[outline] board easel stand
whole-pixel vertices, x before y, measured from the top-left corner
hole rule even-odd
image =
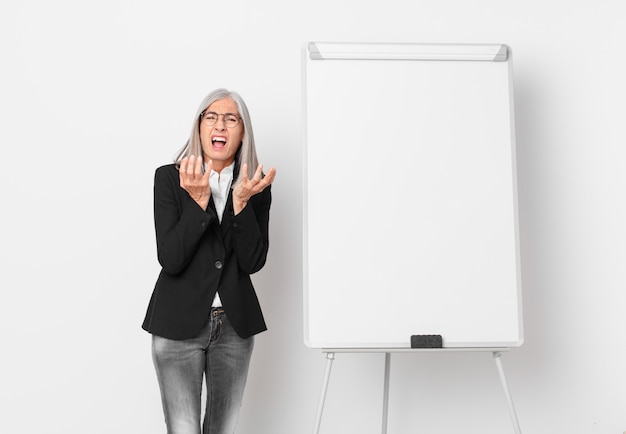
[[[328,387],[332,366],[336,353],[385,353],[383,400],[382,434],[387,434],[389,390],[390,366],[392,353],[448,352],[460,351],[467,352],[491,352],[497,368],[502,386],[504,390],[506,401],[513,426],[515,434],[521,434],[521,430],[510,391],[501,361],[502,352],[510,350],[508,348],[409,348],[405,349],[321,349],[327,359],[324,379],[319,403],[317,411],[314,434],[319,434],[324,405]]]

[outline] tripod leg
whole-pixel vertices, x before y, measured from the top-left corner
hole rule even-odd
[[[521,434],[521,430],[513,402],[504,371],[501,360],[501,352],[492,352],[495,363],[497,367],[502,385],[504,389],[505,394],[509,411],[514,428],[516,434]]]
[[[390,363],[391,357],[391,353],[385,353],[385,364],[384,379],[383,402],[383,406],[382,429],[382,434],[386,434],[388,425],[388,413],[389,391]]]
[[[332,364],[335,357],[335,353],[326,353],[327,360],[325,374],[321,394],[317,412],[315,426],[314,430],[314,434],[318,434],[320,429],[321,422],[323,410],[331,372]]]

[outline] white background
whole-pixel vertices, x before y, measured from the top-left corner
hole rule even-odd
[[[262,434],[311,433],[325,364],[322,353],[305,347],[302,339],[300,49],[305,41],[424,42],[507,43],[514,53],[525,325],[525,345],[504,355],[503,360],[524,433],[610,434],[626,432],[626,208],[624,204],[626,140],[624,129],[626,14],[621,1],[475,0],[300,1],[286,0],[248,1],[4,1],[0,6],[0,142],[2,146],[0,252],[0,413],[0,431],[10,433],[164,433],[158,390],[150,356],[149,336],[139,328],[157,273],[152,216],[152,178],[155,167],[168,162],[187,137],[198,102],[211,89],[224,86],[241,92],[251,109],[261,162],[277,167],[268,265],[254,277],[270,330],[258,337],[238,433]],[[513,431],[490,354],[394,355],[392,367],[389,433],[504,433]],[[321,433],[380,433],[383,355],[346,355],[336,357]],[[391,126],[382,122],[374,128],[381,133]]]

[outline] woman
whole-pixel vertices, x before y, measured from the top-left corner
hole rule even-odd
[[[202,433],[230,434],[234,432],[243,395],[255,334],[267,329],[250,276],[264,266],[268,250],[268,228],[271,199],[271,187],[276,171],[272,167],[263,177],[262,166],[258,164],[250,117],[245,103],[237,93],[219,89],[210,93],[199,106],[189,139],[173,163],[156,169],[154,185],[154,212],[158,261],[162,265],[142,327],[152,334],[152,353],[162,398],[165,420],[169,434],[199,434],[200,430],[202,379],[206,380],[207,396]]]

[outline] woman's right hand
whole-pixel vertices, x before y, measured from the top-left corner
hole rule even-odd
[[[183,158],[180,163],[179,172],[180,186],[187,191],[191,198],[204,210],[207,208],[211,193],[209,182],[209,177],[212,170],[212,160],[208,161],[207,167],[203,174],[203,162],[201,158],[193,155],[192,156]]]

